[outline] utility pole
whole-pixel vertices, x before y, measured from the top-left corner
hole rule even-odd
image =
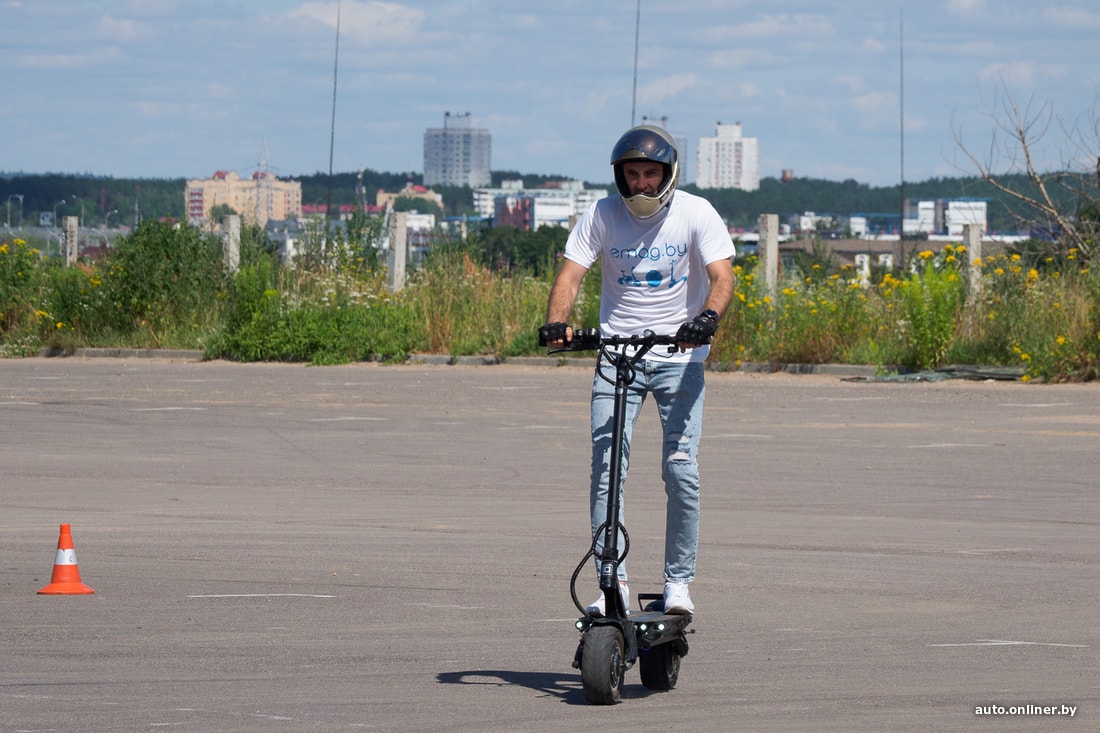
[[[899,190],[900,194],[899,209],[899,266],[905,267],[904,221],[905,217],[905,181],[904,158],[904,54],[903,50],[904,36],[904,24],[903,9],[899,9],[899,119],[900,141],[900,183]]]

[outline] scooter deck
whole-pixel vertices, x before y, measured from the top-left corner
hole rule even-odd
[[[649,624],[664,623],[669,626],[679,628],[683,628],[690,624],[694,617],[689,614],[667,614],[662,611],[629,611],[627,620],[636,624],[641,623]]]
[[[687,627],[693,621],[693,615],[687,614],[667,614],[662,611],[646,611],[630,610],[626,620],[636,626],[642,626],[655,629],[661,625],[661,632],[677,632]],[[580,619],[578,623],[587,626],[595,620],[591,617],[585,616]]]

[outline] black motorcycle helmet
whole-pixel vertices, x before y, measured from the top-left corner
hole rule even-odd
[[[650,125],[641,125],[630,129],[622,136],[613,148],[611,159],[617,189],[628,209],[634,216],[644,219],[651,217],[670,202],[677,186],[679,173],[678,154],[673,140],[663,129]],[[631,195],[622,171],[625,162],[648,160],[662,164],[665,174],[656,196],[641,194]]]

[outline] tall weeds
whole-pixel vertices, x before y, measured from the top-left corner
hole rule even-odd
[[[224,270],[220,240],[189,228],[150,223],[121,241],[102,258],[66,268],[21,240],[0,240],[0,356],[31,355],[43,347],[134,346],[202,349],[210,358],[299,361],[320,364],[376,359],[399,361],[416,352],[509,357],[540,353],[536,333],[543,320],[553,273],[546,267],[488,266],[460,246],[439,247],[411,271],[406,289],[394,294],[386,287],[386,273],[373,246],[339,240],[311,248],[309,256],[287,265],[258,245],[242,251],[242,265],[236,274]],[[711,361],[731,368],[745,361],[873,364],[883,369],[926,369],[956,363],[1024,368],[1027,378],[1051,381],[1094,379],[1100,376],[1100,278],[1071,251],[1057,260],[1007,253],[971,263],[960,244],[919,253],[908,272],[880,272],[869,282],[819,256],[789,266],[774,292],[766,292],[752,258],[736,265],[736,295],[712,348]],[[576,305],[573,326],[599,325],[599,267],[586,277]]]

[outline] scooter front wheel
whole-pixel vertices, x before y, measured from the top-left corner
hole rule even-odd
[[[624,639],[620,629],[610,624],[590,627],[585,633],[581,664],[581,672],[584,696],[590,703],[605,705],[617,703],[621,698],[624,673]]]

